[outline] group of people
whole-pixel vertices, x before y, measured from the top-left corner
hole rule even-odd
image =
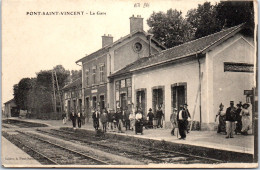
[[[70,119],[72,122],[73,127],[75,130],[77,124],[79,129],[80,128],[81,128],[82,123],[82,119],[84,119],[82,113],[79,111],[75,112],[73,109],[70,114]],[[65,118],[66,120],[65,114],[63,117],[63,123],[65,122],[66,123],[66,121],[64,121]]]
[[[186,134],[189,133],[189,118],[191,118],[189,111],[187,107],[189,105],[185,104],[184,105],[180,105],[180,111],[178,112],[179,111],[175,108],[173,108],[173,111],[171,115],[170,114],[170,119],[172,126],[171,134],[174,135],[175,135],[175,128],[178,127],[180,136],[179,140],[180,139],[185,140],[186,138]]]
[[[96,130],[100,129],[99,128],[99,124],[101,123],[103,132],[106,132],[108,128],[109,129],[112,130],[116,130],[120,133],[122,133],[125,127],[125,131],[130,130],[135,130],[135,134],[139,133],[143,134],[143,128],[144,124],[147,128],[152,128],[154,127],[154,123],[155,117],[157,118],[156,126],[159,127],[163,127],[162,121],[164,115],[162,110],[160,106],[156,112],[156,116],[155,116],[150,107],[149,111],[146,118],[143,113],[142,108],[138,107],[137,108],[135,112],[128,110],[128,107],[123,108],[121,107],[117,109],[115,113],[111,112],[108,112],[106,108],[101,111],[98,109],[94,109],[94,107],[92,113],[93,125]]]
[[[239,133],[243,135],[247,135],[250,128],[250,115],[249,106],[251,106],[247,103],[242,104],[242,102],[238,102],[240,103],[236,105],[237,107],[234,106],[234,101],[230,101],[230,107],[227,108],[225,112],[224,110],[224,106],[222,103],[220,104],[218,113],[217,113],[215,121],[217,120],[217,117],[219,117],[219,123],[217,133],[222,133],[222,132],[227,135],[226,138],[232,138],[234,137],[234,133],[237,134]]]

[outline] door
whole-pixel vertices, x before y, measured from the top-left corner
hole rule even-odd
[[[125,109],[126,105],[127,107],[126,93],[122,93],[121,95],[120,93],[120,103],[122,108]]]
[[[68,102],[68,107],[67,105],[68,109],[68,114],[72,113],[71,112],[71,103],[69,99]]]
[[[87,97],[85,101],[86,103],[86,110],[87,122],[89,122],[89,118],[91,117],[90,104],[89,97]]]
[[[163,89],[161,88],[157,88],[159,89],[153,89],[153,112],[156,113],[156,109],[157,110],[159,106],[162,107],[164,102],[163,97]]]
[[[92,101],[92,105],[94,109],[97,109],[97,100],[96,96],[93,96]]]
[[[145,115],[146,113],[146,103],[145,99],[146,101],[145,94],[145,90],[141,90],[136,92],[137,93],[136,96],[136,105],[139,109],[140,107],[142,111]]]
[[[185,103],[185,87],[183,86],[176,86],[172,87],[172,104],[173,108],[178,108],[176,109],[180,110],[180,105],[184,105]]]
[[[82,99],[79,99],[79,110],[81,114],[82,112]]]
[[[100,108],[102,111],[105,107],[105,102],[104,95],[101,95],[100,98]]]

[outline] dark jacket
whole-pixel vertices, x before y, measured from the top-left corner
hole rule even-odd
[[[162,110],[157,110],[156,115],[157,118],[162,118],[163,116],[164,115]]]
[[[94,121],[98,121],[100,116],[98,112],[96,116],[96,112],[93,112],[92,117]]]
[[[234,107],[232,111],[231,107],[228,107],[226,111],[226,121],[231,121],[232,122],[236,121],[236,108]]]
[[[154,114],[151,112],[149,112],[147,116],[148,116],[150,122],[151,121],[152,121],[154,117]]]

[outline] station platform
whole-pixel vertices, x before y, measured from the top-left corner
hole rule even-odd
[[[198,146],[215,149],[236,152],[250,154],[254,154],[254,135],[248,135],[247,136],[241,135],[234,135],[234,138],[230,138],[226,139],[224,134],[219,134],[215,131],[192,131],[187,134],[186,140],[179,140],[176,135],[177,133],[177,128],[175,131],[175,136],[170,135],[171,129],[158,128],[154,129],[143,129],[143,135],[137,134],[133,131],[125,131],[125,128],[123,128],[123,133],[118,133],[116,129],[112,130],[108,129],[106,133],[111,133],[113,134],[130,136],[147,139],[151,139],[155,140],[164,141],[181,144],[185,144],[194,146]],[[57,127],[55,128],[64,127],[72,127],[72,123],[73,122],[69,121],[65,124],[62,123],[62,120],[50,120],[28,119],[19,119],[25,121],[35,122],[46,124],[51,127]],[[81,129],[92,130],[94,131],[93,125],[91,120],[88,124],[82,125]]]
[[[13,144],[6,139],[7,138],[2,137],[1,139],[2,151],[1,155],[2,165],[4,167],[29,167],[27,166],[33,167],[40,166],[41,164],[29,155]]]

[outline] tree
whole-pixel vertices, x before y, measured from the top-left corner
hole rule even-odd
[[[177,10],[169,9],[166,13],[162,12],[158,12],[158,13],[153,12],[152,14],[147,21],[147,23],[150,28],[148,31],[149,33],[153,34],[155,39],[159,40],[162,44],[169,48],[183,43],[193,38],[192,34],[193,36],[192,29],[190,29],[190,25],[182,16],[182,12]]]
[[[217,13],[216,18],[220,21],[222,26],[226,28],[227,28],[241,24],[246,22],[252,27],[254,27],[254,10],[253,1],[223,1],[216,5],[216,9]]]
[[[70,75],[71,81],[75,81],[77,79],[82,77],[82,71],[80,70],[71,70],[71,77]]]
[[[15,102],[18,108],[24,110],[28,110],[29,103],[28,100],[28,95],[30,91],[32,88],[32,83],[30,78],[24,78],[20,80],[18,84],[14,85],[13,89],[14,93],[14,96]]]
[[[222,28],[221,22],[219,20],[216,16],[217,16],[217,13],[216,6],[211,4],[210,2],[205,2],[205,3],[201,5],[200,3],[197,8],[198,9],[192,9],[188,11],[186,16],[187,20],[195,31],[195,37],[196,39],[199,38],[215,33],[221,30]]]

